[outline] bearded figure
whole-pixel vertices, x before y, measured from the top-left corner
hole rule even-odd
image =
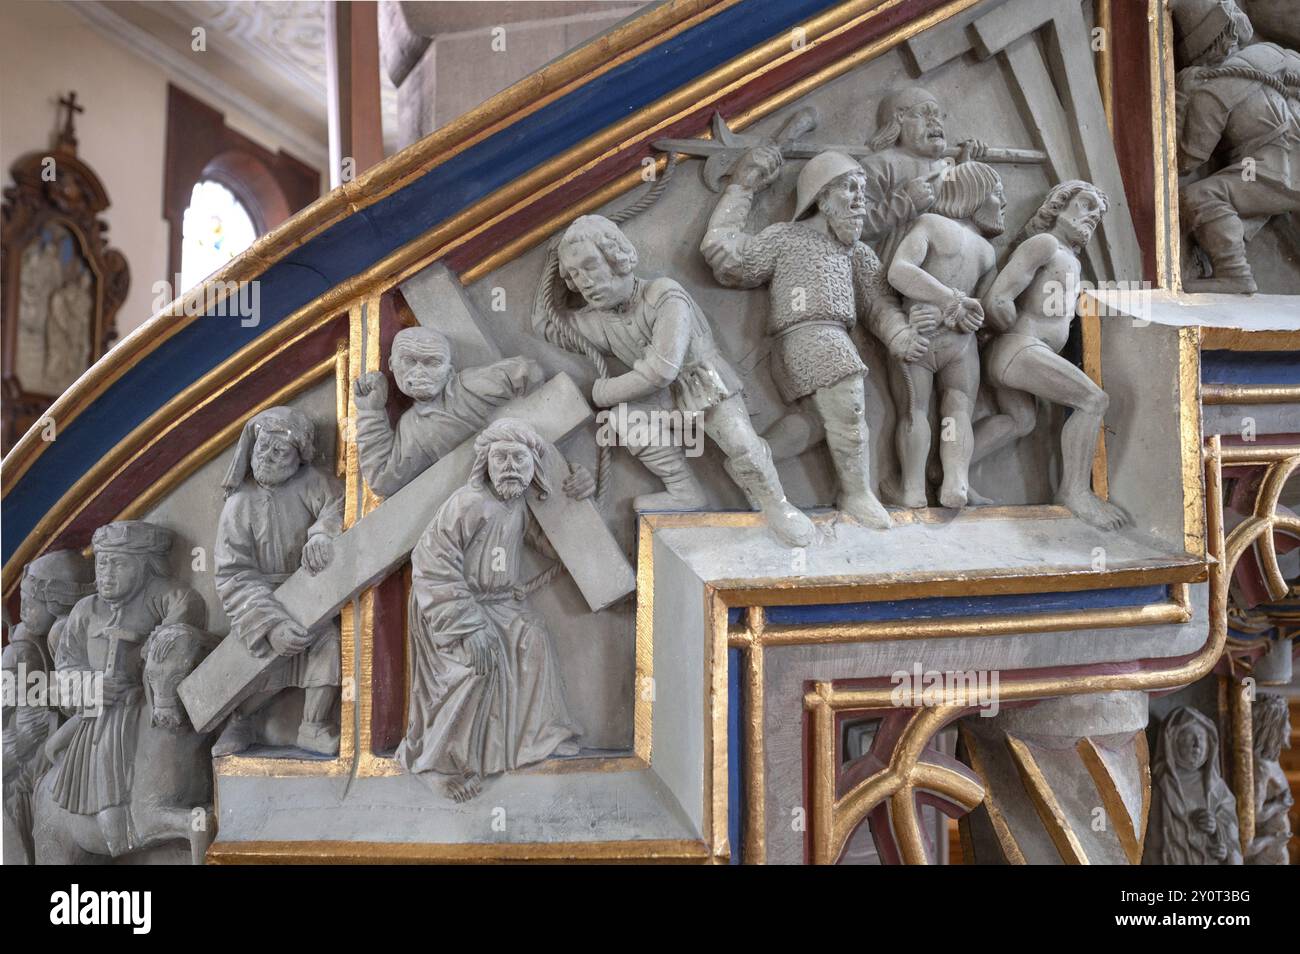
[[[338,754],[337,718],[333,712],[340,690],[339,631],[332,618],[309,631],[294,620],[275,597],[276,588],[304,565],[311,574],[322,571],[331,559],[334,539],[342,530],[343,498],[337,479],[312,464],[315,448],[313,423],[301,410],[276,406],[257,415],[245,425],[224,484],[226,500],[218,525],[213,559],[216,588],[232,625],[227,639],[241,639],[253,655],[280,657],[256,683],[253,694],[238,707],[213,750],[214,755],[234,754],[263,739],[256,715],[278,692],[293,686],[305,689],[303,715],[296,740],[299,747],[319,755]]]
[[[410,772],[438,779],[449,796],[461,802],[478,794],[485,778],[552,757],[575,755],[580,731],[570,718],[550,633],[528,604],[529,585],[521,578],[524,545],[554,560],[557,556],[529,509],[526,494],[547,495],[552,492],[540,466],[545,444],[530,426],[516,419],[502,418],[487,427],[475,441],[475,459],[470,480],[443,503],[413,553],[409,621],[411,673],[408,728],[395,756]],[[574,498],[589,496],[595,487],[590,475],[579,467],[564,481],[563,492]]]
[[[1242,863],[1235,798],[1220,773],[1217,729],[1211,720],[1194,708],[1180,707],[1171,712],[1162,726],[1152,766],[1153,797],[1144,857],[1145,864],[1233,865]]]

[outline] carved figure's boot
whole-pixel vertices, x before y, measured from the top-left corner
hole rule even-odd
[[[870,528],[887,529],[893,524],[890,515],[874,494],[870,476],[870,449],[869,430],[865,415],[865,396],[861,377],[853,376],[814,393],[813,401],[822,417],[826,432],[826,439],[839,480],[837,509],[859,523]]]
[[[261,740],[258,724],[258,720],[255,716],[236,710],[231,716],[225,728],[215,743],[211,753],[214,758],[237,754],[244,751]]]
[[[339,733],[332,723],[304,721],[300,726],[297,738],[298,747],[317,754],[330,756],[337,755],[339,751]]]
[[[1246,258],[1243,224],[1236,215],[1224,215],[1212,221],[1202,223],[1195,230],[1197,241],[1210,258],[1213,270],[1213,277],[1205,279],[1193,279],[1185,282],[1185,288],[1190,291],[1235,294],[1254,294],[1258,288]]]
[[[701,486],[691,471],[682,448],[677,446],[652,445],[628,448],[647,469],[664,483],[665,488],[663,492],[639,495],[634,501],[634,509],[638,511],[686,511],[703,509],[707,501]]]
[[[109,855],[116,858],[126,855],[132,848],[132,842],[128,810],[126,805],[115,805],[98,812],[95,819],[104,838]]]
[[[769,530],[785,545],[794,548],[807,547],[815,539],[815,529],[811,520],[787,500],[766,444],[758,439],[756,449],[727,459],[725,468],[731,477],[745,492],[751,503],[763,512]]]

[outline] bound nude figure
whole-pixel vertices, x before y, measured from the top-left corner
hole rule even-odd
[[[1073,409],[1061,432],[1062,472],[1054,499],[1082,520],[1101,529],[1116,529],[1129,521],[1122,509],[1095,496],[1090,489],[1091,463],[1108,403],[1107,394],[1075,365],[1060,355],[1076,312],[1081,269],[1079,254],[1093,235],[1109,205],[1108,197],[1095,185],[1075,179],[1055,186],[1026,226],[1026,237],[1012,254],[983,301],[987,324],[1000,333],[985,349],[985,377],[995,388],[1001,413],[983,419],[975,426],[975,461],[1033,431],[1036,417],[1036,396]]]
[[[974,333],[984,324],[984,311],[978,299],[995,279],[995,251],[988,238],[1003,232],[1005,204],[1001,179],[992,167],[976,161],[952,167],[944,176],[932,211],[921,214],[905,232],[888,271],[889,282],[903,297],[910,326],[895,333],[909,342],[907,349],[895,348],[893,341],[884,342],[897,357],[890,363],[890,386],[900,412],[896,432],[896,444],[900,463],[901,485],[892,495],[906,508],[926,507],[926,465],[931,446],[929,406],[937,375],[939,386],[939,413],[943,428],[939,454],[944,473],[938,499],[944,507],[963,508],[969,500],[969,469],[973,447],[972,416],[979,385],[979,355]]]

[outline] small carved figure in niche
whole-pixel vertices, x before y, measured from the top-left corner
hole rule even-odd
[[[1089,489],[1092,460],[1108,403],[1107,394],[1080,369],[1060,355],[1076,313],[1081,275],[1080,253],[1092,237],[1110,203],[1104,193],[1090,183],[1072,179],[1053,188],[1025,228],[1025,238],[1010,256],[984,299],[985,326],[997,333],[985,349],[985,379],[995,388],[1000,413],[983,418],[975,425],[973,462],[1033,431],[1037,413],[1035,396],[1073,409],[1061,432],[1062,471],[1054,499],[1084,521],[1101,529],[1116,529],[1130,519],[1120,508],[1097,497]]]
[[[984,322],[980,299],[996,276],[996,253],[988,238],[1003,232],[1005,204],[1001,180],[994,168],[978,161],[957,165],[943,178],[931,212],[922,213],[907,230],[899,244],[888,272],[889,283],[902,295],[910,326],[895,333],[909,341],[909,351],[891,363],[890,373],[895,402],[900,409],[896,438],[902,482],[897,501],[908,507],[926,507],[926,466],[931,447],[930,401],[937,375],[940,389],[939,416],[948,432],[938,446],[944,475],[938,498],[944,507],[962,508],[970,497],[968,476],[973,445],[972,417],[979,386],[980,364],[975,335]],[[892,341],[884,341],[893,355],[899,353]]]
[[[33,862],[31,799],[37,779],[49,765],[43,746],[61,720],[56,691],[49,689],[55,673],[54,660],[64,621],[78,600],[94,591],[93,570],[78,552],[67,550],[44,554],[25,567],[20,585],[20,622],[13,630],[1,656],[3,668],[13,681],[17,697],[3,708],[3,792],[5,864]],[[28,697],[29,689],[44,686],[46,702]]]
[[[867,209],[864,172],[854,160],[840,153],[823,152],[808,162],[798,176],[796,210],[792,222],[772,224],[755,235],[743,231],[756,192],[774,182],[783,161],[779,147],[760,145],[741,158],[713,214],[700,248],[720,284],[740,288],[770,286],[769,331],[773,350],[773,375],[786,404],[805,403],[792,417],[805,419],[808,433],[824,432],[839,481],[838,510],[867,527],[887,528],[892,521],[876,496],[870,468],[870,445],[865,405],[864,364],[849,332],[862,316],[881,341],[901,342],[908,337],[897,333],[909,327],[875,254],[860,238]],[[892,352],[897,359],[909,352]]]
[[[254,693],[237,708],[213,750],[214,755],[235,754],[262,739],[256,715],[277,693],[291,686],[305,689],[302,721],[297,736],[298,747],[317,754],[332,755],[338,752],[338,727],[334,710],[340,687],[339,630],[333,620],[306,632],[274,597],[276,588],[304,564],[311,573],[321,572],[332,558],[333,540],[342,530],[343,498],[337,479],[311,464],[315,454],[314,425],[304,413],[291,407],[275,407],[259,413],[245,425],[224,483],[226,500],[218,525],[213,559],[216,588],[232,626],[227,639],[241,639],[254,655],[282,657],[261,677]]]
[[[1217,731],[1211,720],[1191,707],[1180,707],[1170,713],[1161,728],[1152,769],[1153,798],[1144,859],[1147,864],[1233,865],[1242,863],[1235,799],[1220,774]]]
[[[754,431],[742,395],[741,380],[717,350],[708,321],[692,297],[672,278],[643,279],[635,274],[637,250],[612,221],[591,214],[573,221],[558,245],[560,269],[568,286],[582,295],[587,306],[572,315],[573,328],[597,351],[615,356],[631,370],[619,376],[595,381],[592,400],[602,408],[645,399],[668,389],[675,409],[687,415],[700,415],[704,430],[726,454],[726,472],[762,510],[772,532],[789,547],[803,547],[812,542],[815,533],[811,520],[787,501],[767,445]]]
[[[57,392],[65,391],[88,366],[94,309],[91,274],[80,261],[74,260],[67,270],[67,279],[52,294],[49,301],[49,318],[46,330],[45,377]]]
[[[522,357],[509,357],[485,366],[456,371],[450,339],[431,327],[414,327],[400,330],[393,339],[389,363],[401,392],[415,401],[401,416],[395,430],[387,416],[388,385],[385,375],[380,370],[359,376],[354,385],[357,413],[356,436],[361,470],[372,491],[381,496],[391,496],[443,456],[483,427],[493,411],[541,383],[545,375],[535,361]]]
[[[1269,693],[1257,696],[1252,708],[1252,726],[1255,814],[1254,838],[1248,847],[1245,863],[1262,865],[1286,865],[1290,863],[1288,849],[1291,833],[1289,813],[1293,800],[1288,780],[1279,763],[1282,748],[1289,747],[1291,730],[1288,700],[1280,695]]]
[[[868,143],[877,152],[861,161],[866,177],[866,209],[862,239],[879,252],[880,259],[888,269],[898,244],[909,224],[932,207],[938,197],[941,178],[952,165],[940,106],[933,94],[921,87],[912,86],[889,91],[881,99],[877,112],[877,129]],[[984,158],[988,148],[981,140],[969,139],[959,145],[956,160],[961,163]]]
[[[490,424],[475,440],[475,459],[470,480],[443,503],[413,553],[409,619],[411,674],[407,732],[395,756],[410,772],[438,776],[450,797],[462,802],[479,794],[484,778],[552,757],[577,755],[580,730],[570,718],[550,634],[527,600],[533,582],[521,579],[524,545],[552,559],[556,554],[530,510],[525,495],[553,493],[542,470],[543,440],[527,423],[506,417]],[[571,498],[581,499],[594,493],[594,479],[584,468],[575,467],[560,489]]]
[[[1228,164],[1182,187],[1181,203],[1184,219],[1211,262],[1212,277],[1185,281],[1187,290],[1252,294],[1258,287],[1246,256],[1246,244],[1272,217],[1300,210],[1300,53],[1269,42],[1252,43],[1253,29],[1248,18],[1232,0],[1173,0],[1170,4],[1178,34],[1177,115],[1180,175],[1194,174],[1216,155],[1226,154]]]
[[[146,691],[146,663],[153,655],[161,655],[173,639],[193,640],[204,649],[211,648],[199,628],[206,620],[205,604],[195,591],[169,577],[167,560],[174,536],[168,529],[141,521],[120,521],[100,527],[93,535],[96,592],[79,600],[65,621],[55,666],[66,684],[100,692],[74,692],[63,708],[72,716],[45,745],[53,766],[38,784],[33,806],[37,862],[62,859],[78,850],[116,858],[154,842],[164,829],[172,839],[190,837],[190,807],[210,801],[210,793],[194,791],[206,758],[191,729],[185,739],[164,740],[154,737],[159,702],[176,710],[176,700],[158,700]],[[184,819],[174,824],[155,823],[159,806],[172,804],[180,797]],[[160,751],[180,745],[190,758],[161,764]]]

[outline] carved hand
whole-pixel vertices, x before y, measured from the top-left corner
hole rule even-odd
[[[933,182],[923,177],[917,177],[904,184],[903,189],[904,194],[909,198],[917,212],[926,211],[935,202],[935,194]]]
[[[764,144],[752,148],[738,160],[731,174],[731,182],[751,192],[756,192],[766,188],[777,178],[783,165],[784,159],[780,148],[773,144]]]
[[[379,371],[374,371],[361,375],[354,383],[354,396],[358,406],[369,409],[383,409],[386,405],[388,397],[388,386],[387,379],[384,373]]]
[[[958,157],[959,162],[977,161],[982,160],[987,153],[987,144],[981,140],[975,139],[963,140],[960,144],[960,153]]]
[[[929,345],[927,339],[920,333],[912,327],[908,327],[896,334],[890,341],[889,348],[891,355],[897,360],[910,363],[921,359],[927,353]]]
[[[294,656],[306,650],[312,641],[311,635],[293,620],[285,619],[275,624],[268,633],[267,640],[278,656]]]
[[[589,498],[594,494],[596,488],[595,479],[586,468],[579,464],[570,464],[571,472],[563,481],[562,488],[568,497],[577,500]]]
[[[597,405],[603,407],[609,406],[618,403],[611,394],[611,378],[599,378],[593,383],[592,396],[593,402]]]
[[[984,314],[982,304],[976,299],[968,297],[963,297],[955,321],[956,330],[972,333],[980,329],[984,322]]]
[[[938,306],[927,303],[919,303],[911,306],[908,315],[908,321],[911,328],[922,335],[931,335],[938,329],[941,321],[942,311]]]
[[[1191,820],[1197,829],[1207,834],[1214,834],[1217,827],[1217,823],[1213,814],[1206,809],[1196,809],[1191,814]]]
[[[492,651],[488,635],[483,629],[473,633],[465,639],[465,645],[470,657],[470,663],[476,675],[485,675],[494,669],[496,661]]]
[[[328,566],[332,558],[333,544],[329,537],[322,534],[318,534],[311,537],[304,546],[302,553],[302,561],[311,575],[316,575]]]

